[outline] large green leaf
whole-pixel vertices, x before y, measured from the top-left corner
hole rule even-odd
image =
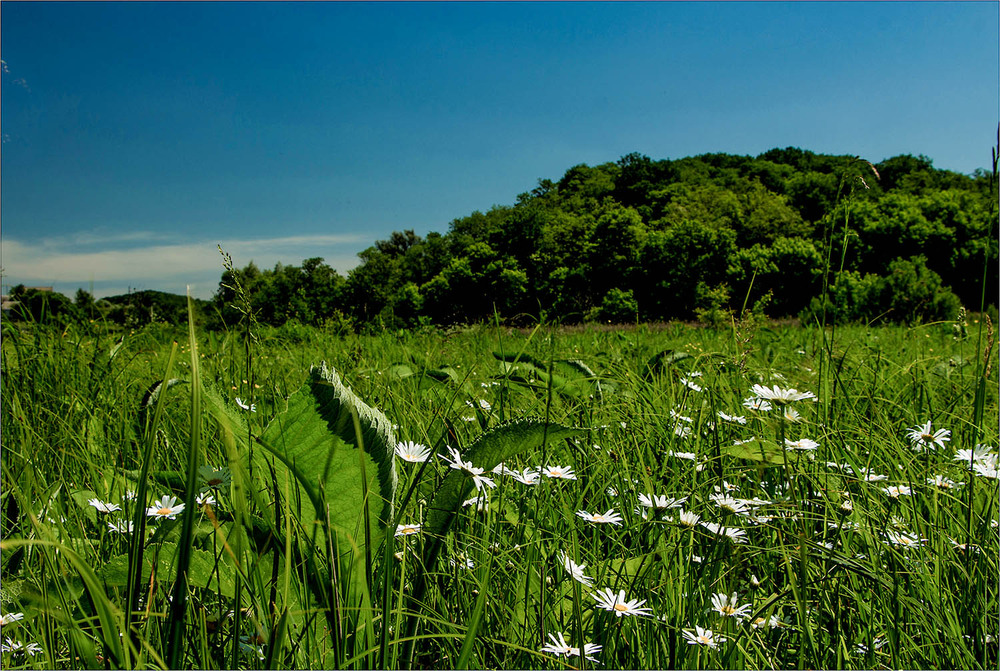
[[[780,447],[772,441],[762,439],[758,439],[751,442],[721,447],[721,453],[729,456],[769,464],[782,464],[786,460]]]
[[[228,598],[233,598],[235,593],[235,570],[220,551],[218,558],[209,552],[193,548],[188,571],[188,583],[194,587],[211,589]],[[145,557],[147,561],[143,567],[143,582],[148,585],[152,564],[151,557],[156,557],[156,569],[153,573],[154,579],[162,582],[171,583],[176,577],[177,546],[174,542],[163,543],[157,550],[148,550]],[[107,586],[126,587],[128,578],[128,554],[111,557],[98,571],[98,575]]]
[[[365,580],[359,564],[366,556],[366,543],[371,542],[373,551],[384,539],[387,525],[391,519],[397,479],[393,455],[395,444],[390,423],[381,412],[368,406],[342,383],[337,373],[323,365],[311,369],[310,379],[288,399],[287,409],[271,422],[262,435],[261,444],[266,448],[255,452],[255,470],[260,474],[269,474],[272,467],[280,492],[285,482],[296,483],[284,495],[289,497],[293,515],[309,537],[315,533],[316,548],[326,547],[324,531],[327,519],[335,532],[341,561],[348,561],[344,567],[354,578],[352,582]]]

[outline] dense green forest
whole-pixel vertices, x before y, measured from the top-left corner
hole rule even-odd
[[[747,308],[773,318],[796,317],[815,322],[825,313],[826,322],[908,322],[954,318],[962,306],[972,310],[997,303],[997,196],[995,175],[981,170],[970,176],[935,168],[926,156],[900,155],[875,164],[850,156],[821,155],[796,148],[773,149],[755,157],[719,153],[661,161],[634,152],[611,164],[571,166],[559,180],[540,179],[532,191],[518,195],[514,205],[497,206],[452,220],[446,233],[396,232],[358,254],[362,262],[343,277],[320,258],[305,259],[301,265],[260,269],[253,263],[223,272],[213,309],[203,311],[210,326],[237,323],[249,305],[260,323],[278,325],[291,321],[345,330],[475,322],[495,318],[513,324],[543,319],[565,323],[596,321],[622,323],[679,319],[721,324]]]

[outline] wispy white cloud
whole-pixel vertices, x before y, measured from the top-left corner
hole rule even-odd
[[[120,293],[121,286],[183,293],[185,286],[191,285],[193,295],[208,299],[216,289],[223,269],[219,245],[232,256],[235,265],[240,268],[253,260],[260,268],[270,268],[279,262],[298,266],[303,259],[320,256],[342,275],[358,264],[357,252],[371,244],[370,236],[361,234],[335,235],[302,235],[249,240],[239,239],[193,242],[171,242],[161,235],[147,232],[111,233],[90,232],[77,234],[64,238],[51,238],[27,241],[6,239],[0,240],[0,260],[5,288],[17,284],[53,286],[58,290],[71,293],[80,287],[94,286],[96,296]]]

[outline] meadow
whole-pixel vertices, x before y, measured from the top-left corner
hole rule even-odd
[[[998,366],[993,323],[970,317],[917,326],[826,328],[744,321],[719,330],[685,325],[508,329],[497,326],[342,336],[293,324],[216,333],[152,325],[133,332],[89,332],[4,323],[2,350],[2,587],[0,593],[4,668],[998,668]]]

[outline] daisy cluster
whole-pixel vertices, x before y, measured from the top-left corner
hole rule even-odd
[[[210,465],[204,465],[199,468],[198,474],[200,489],[195,498],[198,508],[217,505],[216,495],[227,491],[231,483],[231,473],[227,467],[216,468]],[[95,509],[99,514],[109,516],[105,523],[109,530],[119,534],[130,534],[134,532],[134,520],[111,517],[114,513],[127,512],[123,508],[136,500],[136,491],[127,489],[121,496],[121,503],[108,502],[95,497],[88,500],[87,504]],[[155,500],[146,509],[146,516],[154,521],[163,520],[174,520],[185,510],[186,504],[173,495],[166,494]]]

